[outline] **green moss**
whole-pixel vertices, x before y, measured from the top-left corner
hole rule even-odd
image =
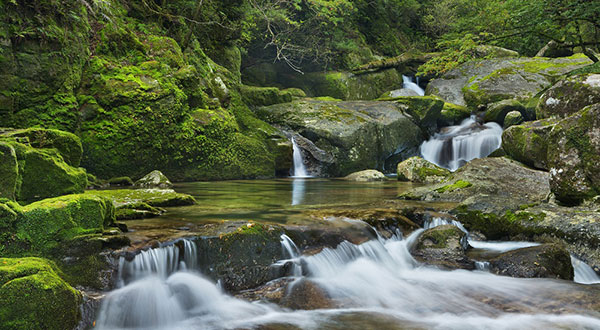
[[[458,180],[452,184],[443,186],[444,187],[437,188],[435,191],[439,193],[452,192],[456,190],[467,188],[473,186],[470,182],[462,180]]]
[[[329,96],[319,96],[314,98],[315,100],[324,101],[335,102],[339,102],[343,100],[339,99]]]
[[[293,98],[291,93],[283,91],[281,91],[277,88],[273,87],[258,87],[242,85],[240,88],[240,92],[243,100],[247,105],[252,106],[266,106],[274,104],[291,102]]]
[[[0,198],[16,199],[17,183],[19,172],[16,154],[14,148],[8,144],[0,142]]]
[[[448,240],[453,237],[460,237],[463,235],[461,231],[457,227],[454,226],[446,228],[435,228],[429,231],[425,231],[419,241],[423,242],[427,240],[431,241],[434,245],[427,245],[426,248],[431,248],[442,249],[447,247]],[[420,246],[416,248],[418,249],[424,248],[423,247],[422,242]]]
[[[438,121],[441,126],[447,126],[456,124],[460,123],[463,119],[467,118],[471,115],[471,111],[466,107],[450,103],[444,103],[439,120]]]
[[[76,326],[81,316],[79,306],[82,297],[78,292],[61,279],[55,265],[46,260],[38,258],[0,258],[0,317],[3,329],[71,329]]]
[[[71,166],[78,167],[80,164],[83,151],[81,140],[74,134],[63,131],[51,129],[30,128],[13,131],[2,135],[6,137],[13,138],[26,137],[32,147],[40,149],[56,149],[66,163]]]
[[[125,177],[127,176],[123,177],[117,177],[109,179],[108,182],[110,185],[123,186],[133,186],[134,182],[133,181],[130,177]]]
[[[486,213],[476,210],[470,210],[465,206],[460,206],[452,211],[457,217],[459,221],[465,225],[465,227],[471,231],[478,231],[484,234],[488,239],[493,240],[503,239],[515,235],[524,235],[530,237],[546,233],[551,234],[550,230],[525,225],[529,222],[541,222],[546,216],[544,212],[536,213],[521,211],[512,212],[508,211],[502,215],[498,215],[491,213]]]
[[[141,202],[153,207],[180,206],[187,205],[191,205],[195,203],[193,196],[174,192],[173,190],[163,189],[120,189],[118,190],[94,190],[86,191],[84,195],[97,198],[100,197],[105,198],[113,202],[113,204],[119,208],[128,205],[135,208],[135,205],[142,205]]]

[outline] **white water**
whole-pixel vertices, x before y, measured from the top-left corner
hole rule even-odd
[[[571,255],[571,261],[574,269],[575,275],[574,280],[576,283],[587,284],[595,284],[600,283],[600,277],[591,267],[581,260]]]
[[[386,321],[391,328],[414,324],[427,329],[600,329],[600,313],[583,310],[575,304],[564,302],[561,314],[548,314],[540,306],[568,294],[572,288],[569,282],[540,279],[533,280],[496,276],[485,272],[445,271],[421,265],[412,258],[408,250],[422,230],[418,230],[404,240],[397,235],[388,240],[376,239],[358,246],[344,241],[335,249],[327,248],[314,256],[300,256],[297,248],[288,236],[281,236],[282,248],[293,259],[300,260],[309,279],[327,292],[330,297],[345,306],[337,309],[309,311],[292,311],[262,302],[250,303],[227,295],[215,284],[199,275],[185,271],[177,271],[166,277],[148,273],[148,269],[171,269],[173,252],[155,251],[135,259],[129,264],[146,265],[137,267],[144,276],[109,294],[103,304],[96,326],[101,329],[220,329],[251,328],[266,324],[275,323],[309,329],[333,328],[360,329],[367,327],[361,316],[344,322],[335,318],[363,312]],[[151,255],[167,263],[164,267],[147,266],[161,261],[147,262]],[[503,305],[511,307],[512,313],[503,312]]]
[[[501,146],[503,129],[496,123],[478,124],[474,116],[464,120],[460,125],[445,127],[440,133],[436,133],[430,140],[423,142],[420,149],[423,158],[437,165],[448,169],[454,171],[472,159],[486,157]]]
[[[416,84],[412,78],[404,75],[402,76],[403,80],[403,88],[411,90],[415,92],[420,96],[424,96],[425,95],[425,91],[418,85],[418,80]]]
[[[294,137],[293,139],[292,137],[293,151],[293,177],[296,178],[305,178],[310,177],[306,169],[301,151],[297,144]]]

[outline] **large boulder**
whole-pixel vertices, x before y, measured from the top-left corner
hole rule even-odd
[[[557,120],[549,119],[543,119],[538,121],[526,122],[521,125],[511,126],[503,132],[502,141],[502,147],[508,156],[529,166],[545,170],[549,170],[548,161],[549,137],[550,133],[557,123]]]
[[[509,112],[516,111],[520,113],[523,117],[527,117],[527,112],[525,106],[518,101],[513,99],[507,99],[490,104],[487,110],[484,115],[484,121],[489,122],[495,122],[504,127],[505,118]]]
[[[548,164],[551,173],[550,182],[552,191],[558,200],[567,204],[576,204],[587,198],[592,197],[600,193],[600,103],[588,107],[577,113],[558,122],[549,136],[548,151]]]
[[[0,258],[0,322],[3,329],[74,329],[77,325],[81,315],[79,306],[81,302],[81,294],[64,281],[60,276],[56,266],[47,260],[39,258]]]
[[[439,96],[447,102],[475,107],[492,103],[507,99],[516,99],[522,101],[527,101],[550,86],[563,74],[591,63],[587,57],[582,55],[575,55],[571,57],[555,59],[543,58],[507,58],[480,60],[468,62],[450,71],[440,78],[432,81],[427,87],[426,94]]]
[[[297,281],[290,283],[286,289],[287,295],[281,300],[280,305],[296,310],[309,310],[333,308],[337,306],[331,298],[329,294],[316,283],[307,279],[301,279]]]
[[[465,106],[448,103],[444,103],[440,116],[438,120],[438,126],[443,127],[460,124],[463,120],[467,118],[471,115],[471,111]]]
[[[437,122],[440,117],[445,104],[442,100],[436,97],[426,96],[423,97],[419,96],[414,97],[399,97],[393,99],[399,106],[402,112],[408,115],[415,123],[418,126],[424,131],[425,135],[433,135],[433,134],[437,128]]]
[[[469,269],[474,269],[474,263],[465,254],[468,245],[466,233],[461,230],[457,227],[453,225],[442,225],[424,231],[419,237],[411,249],[411,253],[416,260],[432,265],[436,265],[452,269],[458,268]]]
[[[344,179],[349,181],[364,182],[368,182],[383,181],[387,180],[386,176],[382,173],[376,170],[365,170],[357,172],[348,175],[348,176],[344,177]]]
[[[504,129],[506,129],[512,126],[521,124],[524,120],[522,113],[518,111],[514,110],[507,113],[504,119],[504,126],[503,124]]]
[[[367,168],[382,169],[389,164],[397,162],[396,158],[404,158],[414,155],[423,139],[420,129],[409,116],[403,113],[408,106],[392,102],[358,101],[330,101],[311,99],[305,99],[288,103],[259,108],[255,110],[259,117],[268,122],[298,133],[305,138],[311,141],[320,152],[312,154],[325,161],[319,161],[323,168],[322,174],[333,176],[344,176],[350,173]]]
[[[63,131],[52,129],[30,128],[27,129],[11,130],[1,135],[4,137],[16,139],[35,148],[42,149],[56,149],[61,155],[64,161],[69,165],[75,167],[79,167],[81,161],[83,150],[81,140],[75,134]]]
[[[161,172],[157,170],[154,170],[141,178],[135,182],[135,186],[147,188],[168,188],[172,187],[172,184],[166,176]]]
[[[401,162],[397,165],[397,170],[398,180],[403,181],[408,181],[420,183],[439,183],[452,173],[448,170],[440,167],[423,159],[423,158],[416,156]]]
[[[582,75],[575,75],[560,81],[545,92],[540,99],[536,111],[537,119],[552,117],[565,118],[579,111],[585,107],[596,103],[600,103],[600,74],[584,74]]]
[[[562,245],[556,244],[545,244],[537,246],[529,247],[506,252],[490,260],[490,271],[499,275],[504,275],[513,277],[532,278],[553,278],[567,280],[573,280],[574,274],[569,252]]]

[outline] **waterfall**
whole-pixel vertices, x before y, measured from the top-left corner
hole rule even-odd
[[[310,177],[307,172],[304,162],[303,158],[302,153],[294,138],[292,138],[293,150],[293,177],[296,178],[305,178]]]
[[[302,274],[302,269],[300,255],[300,250],[289,236],[282,234],[280,238],[283,252],[283,255],[289,256],[289,259],[279,260],[274,266],[283,266],[289,264],[291,265],[291,275],[295,277],[300,277]]]
[[[503,129],[496,123],[478,124],[474,115],[470,118],[464,120],[459,126],[450,126],[443,129],[440,133],[436,133],[430,140],[423,142],[420,149],[423,158],[439,166],[454,171],[472,159],[486,157],[501,146]]]
[[[585,284],[593,284],[600,283],[600,277],[591,267],[581,260],[571,255],[571,260],[574,270],[574,281],[578,283]]]
[[[418,85],[418,79],[416,84],[411,77],[403,75],[402,77],[403,79],[403,88],[412,90],[412,91],[416,92],[419,96],[423,96],[425,95],[425,91]]]

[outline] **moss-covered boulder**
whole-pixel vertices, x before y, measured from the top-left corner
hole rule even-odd
[[[13,147],[8,144],[0,142],[0,198],[5,198],[13,200],[16,198],[17,188],[17,182],[19,175],[19,171],[16,153]]]
[[[162,207],[177,206],[192,205],[195,203],[195,199],[191,196],[186,194],[178,193],[171,189],[113,189],[109,190],[90,190],[85,192],[85,196],[106,198],[111,201],[117,208],[121,208],[122,206],[141,203],[156,207]]]
[[[161,172],[157,170],[154,170],[141,178],[135,182],[135,186],[139,187],[148,188],[168,188],[172,187],[172,184],[168,178]]]
[[[590,198],[600,193],[600,104],[587,107],[577,113],[558,122],[549,135],[548,152],[548,165],[551,173],[550,184],[552,191],[558,200],[567,204],[576,204],[585,199]]]
[[[252,86],[242,85],[240,89],[241,95],[244,102],[245,103],[250,106],[266,106],[281,103],[291,102],[293,98],[293,94],[287,91],[282,91],[277,88],[273,87],[258,87]]]
[[[82,300],[81,294],[60,278],[60,274],[55,265],[45,259],[35,258],[0,258],[0,324],[3,329],[71,329],[76,327],[81,316],[79,306]]]
[[[528,122],[510,127],[503,132],[502,141],[502,147],[508,156],[529,166],[545,170],[549,170],[548,161],[549,137],[550,133],[557,123],[557,120],[548,119],[538,120],[539,121]]]
[[[284,104],[273,105],[256,109],[258,116],[268,122],[298,133],[311,142],[315,146],[306,146],[316,150],[312,161],[318,162],[322,169],[321,174],[340,177],[366,168],[379,169],[395,166],[398,158],[404,159],[415,154],[423,138],[420,129],[409,116],[403,113],[405,106],[394,102],[358,101],[339,101],[308,99],[303,99]],[[298,143],[306,141],[297,138]]]
[[[508,113],[514,111],[518,111],[523,116],[527,114],[525,106],[517,100],[512,99],[504,100],[490,104],[484,115],[484,121],[489,122],[495,122],[504,127],[505,118]]]
[[[561,244],[544,244],[542,245],[519,249],[503,253],[490,261],[490,271],[499,275],[526,278],[553,278],[567,280],[573,280],[574,274],[569,252]]]
[[[507,58],[479,60],[468,62],[450,71],[440,78],[432,81],[427,87],[426,95],[436,95],[448,102],[473,108],[507,99],[515,99],[526,102],[553,84],[563,74],[591,63],[586,56],[579,54],[571,57],[554,59],[546,58]]]
[[[29,128],[25,129],[11,130],[1,135],[2,137],[13,138],[38,149],[56,149],[66,163],[71,166],[75,167],[79,167],[81,161],[83,150],[81,140],[75,134],[54,129]],[[26,138],[26,140],[20,139],[18,138]]]
[[[420,157],[416,156],[401,162],[397,165],[398,180],[403,181],[408,181],[422,183],[439,183],[452,173],[448,170],[440,167],[427,161]]]
[[[8,255],[18,255],[27,251],[34,253],[50,254],[56,249],[78,236],[94,234],[102,234],[103,229],[113,225],[115,218],[115,209],[111,202],[105,198],[79,194],[47,199],[21,207],[17,204],[5,203],[3,207],[5,213],[2,221],[6,224],[2,227],[9,228],[3,235],[4,252]]]
[[[134,184],[133,180],[129,177],[125,176],[126,177],[117,177],[111,178],[106,182],[111,186],[133,186]]]
[[[352,173],[345,177],[344,178],[344,179],[349,181],[364,182],[368,182],[383,181],[387,180],[386,176],[382,173],[376,170],[364,170],[358,172]]]
[[[474,263],[465,254],[468,245],[467,240],[467,235],[457,227],[452,225],[443,225],[425,230],[419,237],[411,249],[411,253],[416,260],[429,264],[452,269],[458,268],[469,269],[474,269]]]
[[[428,135],[432,134],[437,128],[437,122],[440,117],[444,104],[442,100],[436,97],[426,96],[418,96],[414,97],[404,97],[392,98],[398,104],[401,111],[409,116],[415,123],[418,126]]]
[[[581,110],[585,107],[596,103],[600,103],[600,74],[584,74],[580,75],[574,75],[560,81],[545,92],[542,96],[536,110],[537,119],[553,117],[565,118]]]
[[[503,124],[504,129],[506,129],[512,126],[521,124],[524,120],[522,113],[519,111],[514,110],[507,113],[504,119],[504,126]]]
[[[462,121],[470,116],[472,112],[465,106],[458,105],[450,103],[445,102],[438,120],[438,126],[442,127],[460,124]]]

